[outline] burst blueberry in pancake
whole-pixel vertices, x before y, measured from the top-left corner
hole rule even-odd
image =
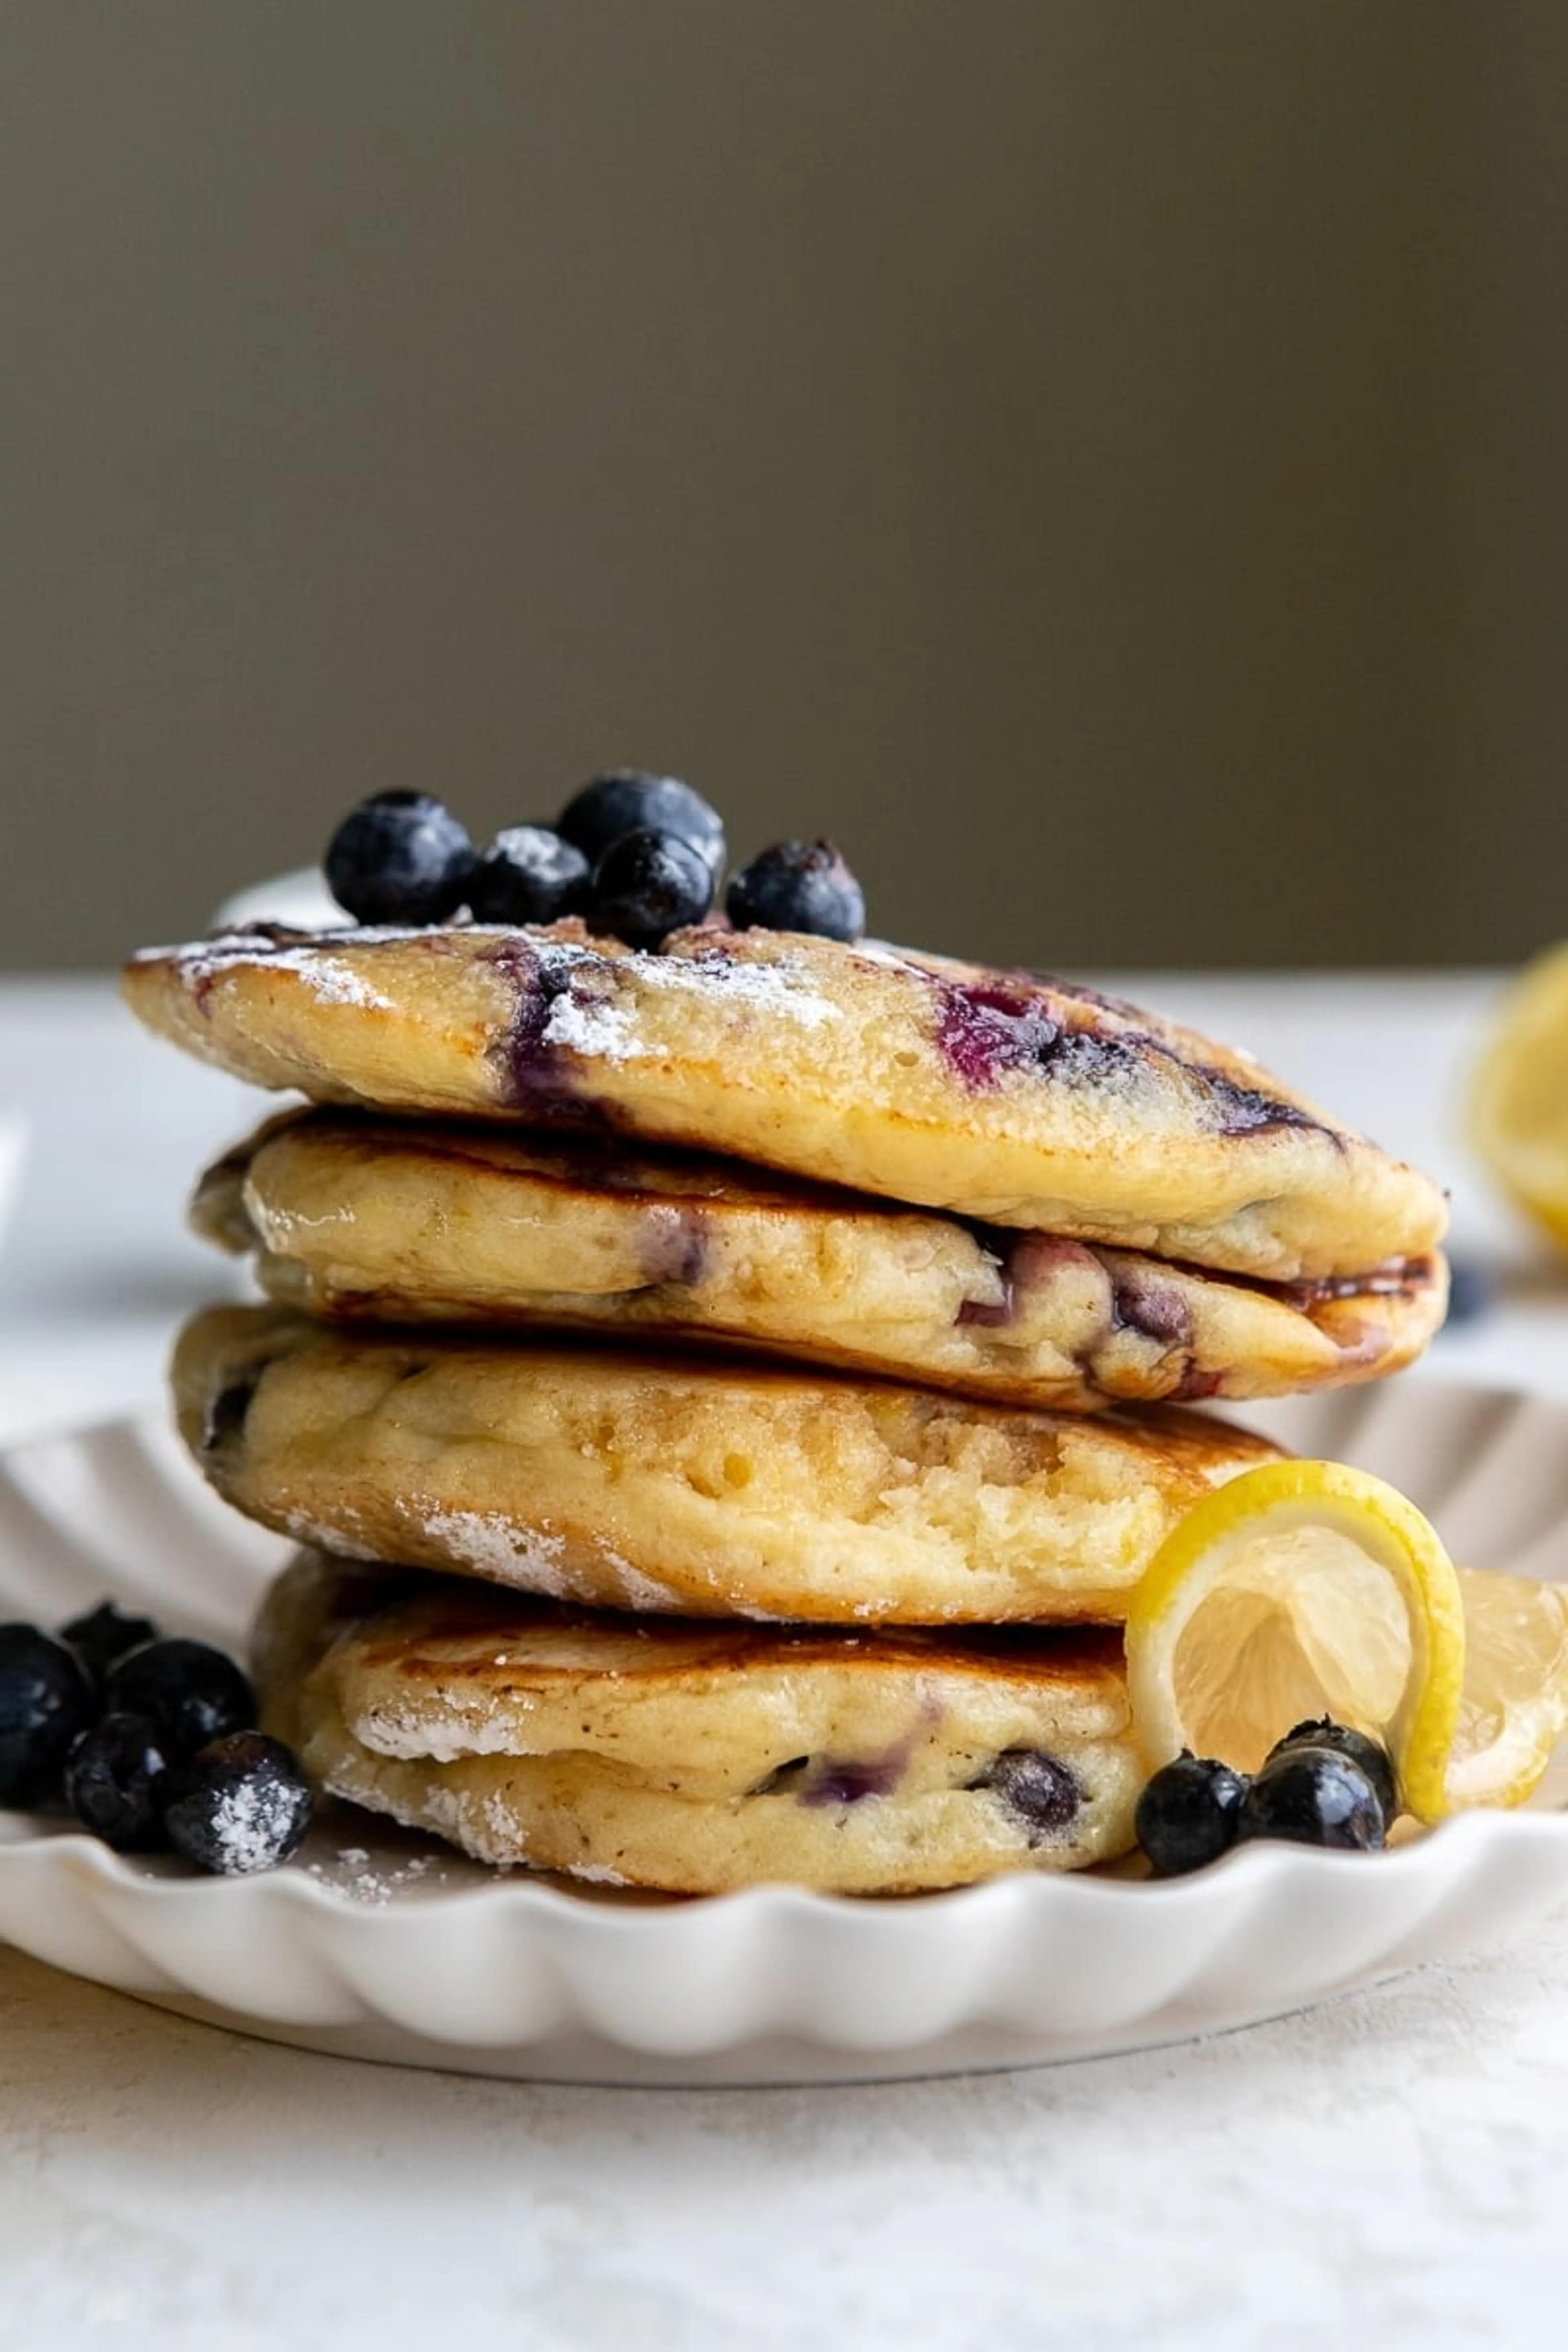
[[[564,1124],[694,1148],[973,1219],[1279,1282],[1336,1278],[1430,1255],[1447,1222],[1443,1196],[1429,1181],[1342,1128],[1243,1055],[1131,1007],[1059,982],[873,946],[763,930],[675,932],[657,952],[628,949],[569,921],[536,930],[464,926],[405,932],[300,934],[264,928],[136,958],[126,975],[129,1001],[150,1027],[241,1077],[323,1102],[548,1126]]]
[[[1079,1412],[1117,1402],[1260,1397],[1379,1376],[1415,1356],[1443,1318],[1444,1262],[1436,1256],[1337,1283],[1266,1287],[1099,1246],[988,1228],[720,1161],[465,1123],[420,1123],[316,1110],[277,1118],[205,1173],[192,1213],[198,1231],[222,1246],[251,1255],[271,1298],[342,1322],[595,1329],[633,1345],[683,1338],[912,1380],[998,1402]]]
[[[267,1594],[256,1633],[253,1660],[268,1727],[296,1748],[317,1783],[338,1796],[442,1835],[489,1864],[526,1864],[599,1882],[708,1894],[777,1880],[845,1893],[891,1894],[965,1884],[1007,1871],[1077,1869],[1128,1851],[1142,1770],[1131,1740],[1120,1643],[1106,1634],[835,1633],[598,1615],[444,1579],[358,1568],[306,1552]]]
[[[176,1349],[173,1377],[182,1435],[216,1491],[261,1523],[339,1553],[468,1573],[560,1598],[636,1611],[837,1623],[1117,1622],[1144,1567],[1175,1523],[1210,1488],[1278,1450],[1215,1418],[1164,1406],[1086,1417],[990,1406],[908,1385],[588,1346],[483,1345],[468,1338],[343,1332],[280,1309],[211,1309],[186,1326]]]

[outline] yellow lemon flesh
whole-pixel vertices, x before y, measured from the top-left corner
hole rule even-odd
[[[1135,1733],[1152,1770],[1188,1748],[1250,1771],[1296,1723],[1323,1714],[1381,1739],[1389,1750],[1406,1808],[1421,1821],[1437,1821],[1448,1808],[1447,1775],[1466,1676],[1465,1614],[1458,1575],[1430,1525],[1401,1494],[1370,1475],[1329,1462],[1279,1461],[1244,1474],[1204,1498],[1170,1535],[1134,1594],[1126,1622],[1128,1681]]]
[[[1466,1664],[1456,1731],[1445,1777],[1448,1809],[1519,1805],[1534,1791],[1568,1723],[1568,1602],[1560,1588],[1499,1572],[1462,1570],[1458,1572],[1466,1621]]]
[[[1561,1243],[1568,1244],[1568,947],[1559,947],[1531,963],[1505,996],[1495,1030],[1475,1073],[1468,1108],[1468,1131],[1475,1150],[1506,1190]]]

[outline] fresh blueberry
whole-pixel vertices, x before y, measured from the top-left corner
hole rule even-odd
[[[202,1870],[222,1875],[246,1874],[275,1866],[296,1850],[310,1822],[311,1794],[295,1757],[285,1745],[258,1731],[245,1730],[209,1742],[175,1771],[174,1791],[164,1808],[163,1823],[172,1844]]]
[[[255,1724],[257,1708],[250,1685],[237,1664],[217,1650],[195,1639],[163,1638],[143,1644],[118,1660],[106,1677],[104,1695],[108,1711],[142,1715],[153,1720],[171,1758],[183,1758],[215,1739]]]
[[[1141,1794],[1135,1812],[1135,1835],[1156,1876],[1172,1876],[1194,1871],[1215,1860],[1235,1843],[1248,1785],[1246,1777],[1222,1762],[1185,1753],[1152,1775]]]
[[[81,1824],[118,1852],[153,1851],[165,1843],[162,1817],[163,1790],[169,1765],[157,1728],[147,1717],[113,1712],[77,1738],[64,1771],[67,1801]]]
[[[847,942],[861,937],[865,925],[865,900],[860,887],[836,847],[829,842],[784,841],[765,849],[730,880],[724,909],[736,929],[760,927],[813,934]]]
[[[558,831],[583,854],[590,866],[595,866],[606,850],[629,833],[653,832],[676,835],[698,850],[711,871],[715,887],[725,865],[726,846],[722,822],[711,805],[682,780],[626,769],[602,775],[576,793],[558,819]]]
[[[1347,1757],[1365,1773],[1376,1793],[1387,1824],[1394,1822],[1399,1811],[1395,1774],[1387,1748],[1369,1736],[1325,1717],[1299,1723],[1271,1748],[1268,1761],[1289,1751],[1305,1748],[1327,1749]]]
[[[604,852],[594,871],[588,914],[590,927],[639,948],[656,948],[669,931],[700,921],[712,901],[713,876],[700,852],[678,835],[643,830],[623,836]]]
[[[100,1686],[114,1662],[130,1650],[159,1637],[159,1628],[153,1621],[124,1612],[113,1602],[106,1600],[94,1610],[71,1621],[61,1628],[58,1638],[70,1645],[94,1685]]]
[[[475,857],[466,828],[437,799],[424,793],[398,790],[375,795],[354,809],[334,834],[324,860],[325,877],[335,899],[355,921],[367,924],[428,925],[447,920],[465,900]]]
[[[1244,1839],[1279,1839],[1327,1848],[1366,1851],[1381,1849],[1385,1842],[1386,1818],[1373,1780],[1352,1758],[1329,1748],[1290,1747],[1266,1762],[1254,1780],[1242,1807],[1239,1836]]]
[[[591,868],[583,852],[554,831],[542,825],[524,824],[499,832],[476,866],[468,887],[468,904],[477,920],[507,924],[542,924],[581,911],[586,900]]]
[[[1496,1288],[1495,1280],[1485,1266],[1474,1260],[1462,1258],[1450,1261],[1446,1328],[1460,1326],[1479,1319],[1489,1310],[1493,1303]]]
[[[91,1686],[72,1648],[30,1623],[0,1623],[0,1808],[28,1808],[58,1795],[68,1754],[78,1735],[89,1726],[97,1712]]]
[[[1062,1760],[1044,1751],[1026,1748],[1004,1751],[996,1756],[974,1786],[994,1789],[1008,1811],[1024,1828],[1032,1847],[1068,1829],[1081,1809],[1084,1795],[1075,1775]]]

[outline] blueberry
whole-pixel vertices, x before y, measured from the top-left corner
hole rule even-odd
[[[131,1649],[157,1638],[160,1629],[153,1620],[123,1612],[113,1601],[106,1601],[92,1611],[74,1619],[60,1629],[58,1638],[71,1646],[93,1685],[100,1687],[114,1661]]]
[[[429,925],[449,919],[465,899],[473,864],[473,847],[465,828],[439,801],[425,793],[401,791],[380,793],[358,805],[340,825],[327,850],[324,866],[327,883],[337,901],[355,921],[369,924]]]
[[[473,870],[468,887],[468,904],[477,920],[507,924],[549,923],[563,916],[580,912],[586,901],[591,868],[583,852],[554,831],[540,824],[524,824],[499,832]]]
[[[1450,1260],[1446,1328],[1453,1328],[1479,1319],[1489,1310],[1493,1303],[1496,1286],[1494,1278],[1483,1265],[1471,1259]]]
[[[183,1758],[214,1739],[254,1725],[258,1707],[248,1681],[229,1658],[207,1644],[191,1639],[165,1638],[145,1643],[117,1661],[105,1679],[104,1695],[108,1710],[144,1716],[153,1721],[172,1758]]]
[[[1386,1748],[1369,1736],[1325,1717],[1299,1723],[1271,1748],[1268,1761],[1289,1751],[1303,1748],[1325,1748],[1347,1757],[1365,1773],[1376,1793],[1387,1824],[1398,1818],[1399,1807],[1394,1770]]]
[[[1195,1871],[1216,1859],[1235,1843],[1248,1784],[1245,1776],[1220,1761],[1198,1758],[1186,1752],[1151,1777],[1140,1797],[1135,1812],[1135,1835],[1156,1876],[1171,1876]]]
[[[639,948],[656,948],[670,930],[699,921],[711,904],[714,878],[700,852],[678,835],[642,830],[626,835],[605,851],[594,871],[588,913],[591,927]]]
[[[209,1742],[175,1771],[174,1792],[164,1809],[164,1825],[172,1844],[202,1870],[223,1875],[245,1874],[273,1867],[297,1850],[310,1822],[311,1793],[293,1753],[279,1740],[247,1729]]]
[[[1009,1812],[1025,1828],[1030,1845],[1036,1847],[1070,1826],[1082,1807],[1082,1790],[1074,1774],[1061,1759],[1038,1749],[1014,1749],[998,1754],[974,1786],[995,1790]]]
[[[814,934],[848,942],[859,938],[865,928],[865,903],[862,889],[835,846],[829,842],[784,841],[765,849],[730,880],[724,909],[736,929],[762,927]]]
[[[595,866],[607,849],[629,833],[650,831],[676,835],[699,851],[711,871],[715,887],[726,863],[726,845],[722,822],[710,804],[682,780],[626,769],[597,777],[574,796],[559,817],[557,830]]]
[[[78,1738],[70,1751],[65,1771],[65,1794],[79,1822],[112,1848],[121,1852],[151,1851],[164,1845],[161,1804],[169,1764],[156,1727],[147,1717],[112,1712]]]
[[[91,1686],[72,1648],[30,1623],[0,1623],[0,1808],[28,1808],[58,1794],[65,1761],[75,1738],[93,1719],[96,1710]]]
[[[1366,1851],[1381,1849],[1385,1841],[1386,1819],[1373,1780],[1351,1757],[1324,1747],[1290,1747],[1266,1762],[1254,1780],[1242,1808],[1239,1834],[1242,1839],[1279,1839],[1327,1848]]]

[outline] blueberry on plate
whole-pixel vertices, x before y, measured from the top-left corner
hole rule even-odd
[[[224,1654],[197,1640],[163,1637],[128,1653],[110,1668],[103,1692],[108,1711],[142,1716],[153,1722],[171,1759],[184,1758],[216,1738],[253,1726],[258,1710],[251,1686],[241,1670]]]
[[[605,851],[594,871],[588,911],[590,927],[641,949],[656,948],[671,930],[698,922],[710,907],[714,885],[712,872],[699,851],[678,835],[646,830],[626,835]]]
[[[1239,1834],[1242,1839],[1277,1839],[1336,1850],[1374,1851],[1385,1843],[1386,1818],[1372,1778],[1349,1756],[1326,1747],[1289,1747],[1266,1762],[1255,1778],[1242,1807]]]
[[[783,841],[763,850],[730,880],[724,909],[736,929],[762,927],[813,934],[849,943],[862,935],[865,926],[865,899],[859,885],[835,845],[828,842]]]
[[[1399,1807],[1394,1769],[1386,1748],[1370,1736],[1325,1717],[1299,1723],[1274,1746],[1267,1761],[1293,1749],[1310,1748],[1329,1749],[1347,1757],[1365,1773],[1376,1792],[1387,1825],[1397,1818]]]
[[[324,858],[325,878],[336,900],[357,923],[422,926],[447,921],[464,902],[473,865],[473,847],[465,827],[437,799],[424,793],[398,790],[375,795],[360,804],[340,824]]]
[[[1478,1320],[1491,1309],[1497,1287],[1496,1280],[1484,1265],[1472,1259],[1449,1258],[1449,1286],[1445,1328],[1456,1328]]]
[[[310,1822],[311,1792],[290,1749],[258,1731],[245,1730],[211,1741],[176,1769],[163,1819],[171,1843],[202,1870],[220,1875],[247,1874],[273,1867],[296,1851]]]
[[[722,823],[714,808],[682,780],[634,770],[622,770],[596,777],[569,802],[557,822],[557,830],[582,853],[591,867],[596,865],[606,850],[627,834],[648,831],[676,835],[699,851],[711,872],[715,887],[725,865],[726,846]]]
[[[58,1638],[73,1649],[93,1685],[100,1686],[114,1662],[129,1651],[158,1637],[160,1629],[153,1620],[127,1613],[107,1600],[91,1612],[85,1612],[60,1628]]]
[[[1194,1871],[1219,1858],[1236,1842],[1247,1785],[1246,1777],[1217,1759],[1196,1758],[1189,1750],[1152,1775],[1140,1796],[1135,1813],[1135,1835],[1156,1876],[1173,1876]]]
[[[154,1851],[166,1843],[161,1813],[169,1762],[155,1725],[147,1717],[113,1712],[77,1738],[64,1771],[67,1801],[83,1826],[118,1852]]]
[[[89,1727],[97,1711],[94,1694],[77,1655],[68,1644],[30,1623],[0,1623],[0,1807],[27,1809],[58,1795],[67,1757],[78,1735]]]
[[[506,924],[543,924],[582,910],[586,902],[591,868],[583,852],[554,831],[542,825],[526,824],[500,831],[479,859],[470,877],[468,901],[476,920]]]

